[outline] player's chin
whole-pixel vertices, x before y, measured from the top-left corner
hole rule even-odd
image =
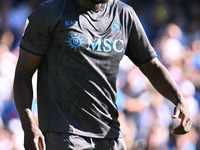
[[[109,1],[110,0],[89,0],[93,3],[96,4],[105,3]]]

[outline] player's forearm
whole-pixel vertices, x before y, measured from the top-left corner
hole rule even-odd
[[[142,71],[146,76],[154,87],[155,87],[158,92],[171,101],[176,105],[179,103],[182,103],[183,99],[183,98],[177,85],[174,80],[171,76],[167,69],[156,59],[154,60],[153,60],[151,65],[148,65],[144,67],[142,65],[140,68]]]
[[[33,98],[32,85],[31,79],[29,79],[25,77],[22,76],[24,75],[17,75],[15,76],[14,85],[14,98],[16,107],[21,120],[23,130],[29,130],[32,125],[35,125],[35,120],[34,122],[33,116],[31,111],[32,99]]]

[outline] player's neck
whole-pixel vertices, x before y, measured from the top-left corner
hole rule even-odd
[[[98,11],[102,6],[102,4],[94,4],[89,0],[78,0],[79,4],[83,7],[89,10],[96,11]]]

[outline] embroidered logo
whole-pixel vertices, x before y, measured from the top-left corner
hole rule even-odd
[[[78,21],[65,21],[65,25],[68,27],[75,25],[79,24],[78,23]]]
[[[122,26],[120,22],[116,21],[115,20],[112,24],[112,30],[116,33],[117,33],[121,32],[122,28]]]
[[[74,36],[72,34],[71,37],[67,38],[70,39],[64,42],[67,42],[70,47],[71,45],[71,49],[72,47],[76,52],[78,48],[79,50],[80,48],[80,47],[84,46],[82,44],[86,42],[83,42],[83,41],[80,37],[79,35],[78,37],[76,33]]]
[[[84,42],[82,38],[76,33],[75,34],[70,36],[67,41],[64,42],[68,43],[68,47],[69,46],[73,49],[74,49],[75,52],[82,47],[87,50],[90,51],[106,52],[108,53],[113,50],[114,51],[118,53],[120,53],[124,51],[124,41],[121,39],[116,39],[112,40],[107,38],[103,39],[96,39],[94,42],[91,38],[87,37],[87,42]]]

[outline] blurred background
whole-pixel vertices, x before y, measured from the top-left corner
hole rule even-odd
[[[143,25],[147,35],[158,55],[158,59],[166,66],[177,83],[180,89],[190,106],[191,113],[194,123],[190,133],[182,136],[177,136],[170,134],[170,130],[174,127],[179,125],[180,120],[172,120],[174,105],[169,101],[163,97],[153,88],[149,82],[134,64],[125,56],[122,60],[120,66],[117,83],[118,93],[116,102],[120,113],[119,119],[121,123],[121,127],[127,146],[128,150],[200,150],[200,58],[200,0],[122,0],[126,3],[132,6],[138,15]],[[19,51],[19,44],[24,28],[26,20],[30,13],[45,0],[0,0],[0,150],[23,150],[23,133],[17,112],[14,105],[12,88],[15,68]],[[33,106],[33,114],[37,120],[37,99],[34,95]],[[35,90],[35,81],[33,81],[34,85]]]

